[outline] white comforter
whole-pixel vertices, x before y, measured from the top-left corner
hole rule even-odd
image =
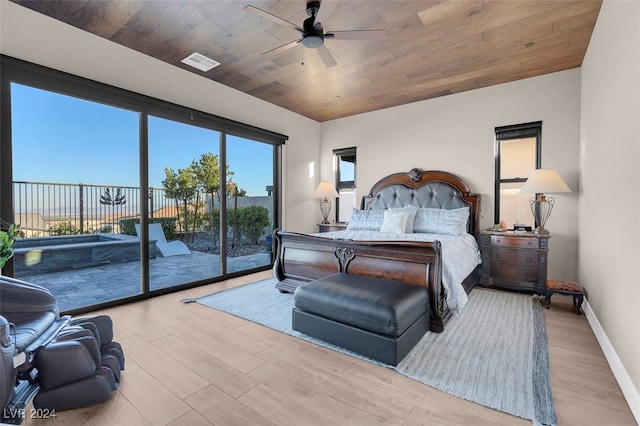
[[[442,283],[447,293],[447,303],[452,312],[459,313],[467,303],[467,295],[461,283],[481,261],[481,256],[475,238],[469,234],[454,236],[438,234],[414,233],[399,234],[393,233],[383,233],[376,231],[353,230],[355,231],[342,231],[328,232],[314,235],[327,238],[339,238],[357,240],[398,240],[431,242],[436,240],[440,241],[442,249]]]

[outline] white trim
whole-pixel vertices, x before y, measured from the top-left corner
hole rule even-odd
[[[586,299],[583,305],[583,310],[587,319],[617,381],[636,421],[640,425],[640,392],[635,386],[601,325]]]

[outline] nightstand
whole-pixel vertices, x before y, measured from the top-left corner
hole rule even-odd
[[[346,230],[347,226],[347,223],[330,223],[328,224],[317,224],[318,228],[318,232],[322,233],[327,232]]]
[[[480,232],[479,243],[482,256],[482,272],[479,284],[484,287],[496,288],[545,295],[546,291],[548,243],[551,234],[515,233],[511,231],[499,232],[488,230]]]

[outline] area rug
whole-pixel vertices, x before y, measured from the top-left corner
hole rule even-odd
[[[546,329],[543,312],[539,302],[530,296],[477,289],[471,292],[468,304],[460,315],[456,316],[447,324],[443,333],[428,332],[397,367],[385,365],[352,352],[299,333],[291,329],[291,314],[294,304],[293,295],[281,293],[275,289],[275,279],[268,279],[195,299],[200,304],[229,313],[296,337],[393,369],[413,379],[461,398],[532,421],[534,425],[553,425],[557,423],[550,385]]]

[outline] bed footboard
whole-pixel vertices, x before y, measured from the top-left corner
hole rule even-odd
[[[274,230],[275,256],[273,270],[278,282],[276,286],[281,292],[293,292],[299,285],[337,273],[346,273],[373,277],[402,282],[427,288],[430,294],[431,312],[431,330],[437,332],[443,331],[444,325],[451,315],[450,311],[446,303],[446,295],[441,283],[441,247],[439,242],[373,241],[361,241],[333,239],[310,235]]]

